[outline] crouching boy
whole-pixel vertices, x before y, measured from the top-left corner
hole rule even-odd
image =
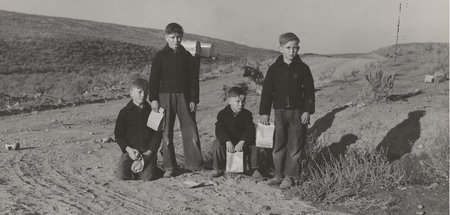
[[[255,125],[253,121],[252,113],[244,108],[246,98],[246,94],[244,90],[238,87],[232,87],[227,94],[228,105],[218,113],[215,131],[217,139],[214,143],[213,150],[214,161],[213,166],[214,170],[210,177],[219,177],[225,174],[224,173],[226,164],[226,153],[228,152],[232,153],[236,151],[244,151],[244,160],[248,160],[253,176],[260,176],[260,173],[256,170],[260,167],[258,165],[257,148],[255,145]]]
[[[157,167],[157,151],[160,145],[162,134],[161,132],[157,132],[146,126],[148,117],[152,109],[146,100],[148,91],[148,82],[144,79],[137,79],[130,84],[130,95],[132,99],[124,108],[120,110],[116,123],[114,132],[116,140],[122,152],[118,165],[117,174],[118,179],[123,180],[134,180],[138,179],[143,180],[154,180],[162,176],[162,170]],[[141,158],[144,162],[144,166],[139,169],[141,170],[132,171],[133,162],[137,161],[141,161]]]

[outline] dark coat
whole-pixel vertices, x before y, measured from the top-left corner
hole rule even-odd
[[[272,104],[274,109],[298,109],[313,114],[315,111],[315,97],[314,92],[315,92],[312,74],[308,66],[302,62],[298,54],[288,66],[283,60],[283,56],[279,56],[275,62],[269,68],[264,80],[263,85],[259,113],[261,115],[270,115]]]
[[[220,144],[225,144],[228,140],[235,144],[243,139],[245,141],[244,145],[255,145],[256,132],[255,125],[253,121],[252,113],[244,108],[235,116],[230,106],[229,105],[219,112],[217,116],[217,120],[215,128],[215,133],[218,140]]]
[[[126,146],[136,149],[141,152],[144,152],[150,149],[152,152],[156,152],[160,145],[162,136],[162,132],[157,132],[146,126],[148,117],[151,111],[149,103],[145,102],[142,109],[137,106],[131,100],[127,105],[127,106],[120,110],[116,123],[114,132],[116,141],[124,154]]]
[[[181,92],[185,94],[187,101],[198,103],[199,101],[199,74],[194,68],[194,61],[192,55],[181,45],[176,52],[167,45],[160,51],[157,52],[152,62],[149,84],[149,101],[159,100],[159,93]]]

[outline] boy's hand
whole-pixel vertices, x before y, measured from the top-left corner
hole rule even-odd
[[[132,160],[137,160],[139,156],[139,151],[135,149],[128,146],[127,146],[125,150],[126,150],[129,156]]]
[[[239,152],[243,151],[243,148],[245,141],[242,140],[238,142],[235,147],[234,146],[235,151]]]
[[[227,152],[232,153],[236,152],[235,151],[234,146],[232,143],[233,142],[228,141],[226,143]]]
[[[196,112],[197,106],[198,105],[194,102],[191,102],[189,103],[190,109],[191,112]]]
[[[142,155],[144,155],[148,157],[150,157],[152,155],[152,151],[151,150],[147,150],[147,151],[142,153]]]
[[[160,105],[158,100],[155,100],[151,101],[151,107],[153,111],[159,113],[159,111]]]
[[[260,122],[261,124],[266,125],[270,125],[269,119],[269,115],[261,115]]]
[[[310,113],[308,112],[303,112],[301,116],[301,123],[304,125],[308,125],[310,122]]]

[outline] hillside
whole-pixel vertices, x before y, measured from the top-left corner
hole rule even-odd
[[[131,74],[144,73],[145,66],[149,65],[155,53],[164,46],[163,30],[149,29],[89,21],[33,15],[4,11],[0,11],[0,92],[15,96],[43,92],[50,95],[61,97],[76,96],[96,86],[113,85],[122,80],[127,80]],[[190,34],[186,34],[185,39],[197,40],[214,44],[217,60],[216,62],[204,61],[205,69],[245,58],[258,59],[274,56],[275,51],[254,48],[222,40]]]

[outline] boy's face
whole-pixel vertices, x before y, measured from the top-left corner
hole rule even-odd
[[[147,97],[147,90],[145,90],[141,88],[136,87],[132,87],[130,90],[130,95],[132,99],[134,104],[140,105],[144,103]]]
[[[233,111],[235,112],[239,112],[243,109],[245,105],[246,97],[245,95],[238,95],[240,96],[229,97],[228,99],[228,103]]]
[[[167,34],[166,33],[165,38],[170,48],[175,49],[176,49],[180,46],[183,35],[181,35],[177,33],[170,33],[172,34]]]
[[[292,61],[297,54],[299,50],[299,42],[297,41],[290,41],[285,44],[281,45],[280,44],[279,50],[282,54],[284,59],[290,61]]]

